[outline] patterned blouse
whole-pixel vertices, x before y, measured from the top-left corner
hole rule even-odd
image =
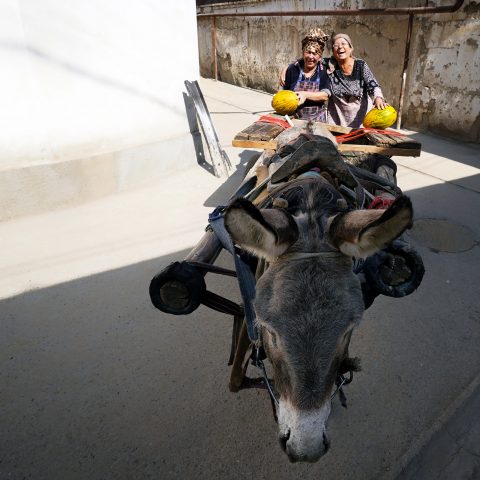
[[[373,100],[378,96],[383,98],[383,94],[379,85],[372,72],[365,61],[360,59],[355,59],[353,69],[351,75],[345,75],[339,67],[334,59],[329,59],[329,67],[330,87],[332,94],[328,103],[328,117],[329,123],[356,128],[360,127],[366,114],[373,106]]]

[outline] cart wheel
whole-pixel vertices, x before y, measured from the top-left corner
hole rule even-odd
[[[194,311],[200,305],[203,295],[206,290],[206,285],[203,275],[194,267],[185,262],[174,262],[151,280],[149,291],[151,300],[154,306],[163,312],[178,315],[185,315]]]
[[[365,260],[362,268],[365,274],[366,280],[370,287],[375,291],[386,296],[397,297],[402,297],[408,295],[418,288],[422,280],[425,271],[422,259],[418,253],[409,245],[401,240],[396,240],[383,250]]]

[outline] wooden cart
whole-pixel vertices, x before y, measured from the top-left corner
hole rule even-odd
[[[316,122],[330,132],[338,141],[338,149],[341,153],[346,152],[375,153],[392,156],[406,156],[419,157],[421,152],[421,144],[405,135],[393,130],[371,131],[332,125],[320,122]],[[277,146],[276,137],[284,130],[282,126],[261,121],[257,121],[237,134],[231,144],[236,147],[246,148],[269,149],[276,150]],[[301,126],[307,124],[305,120],[292,119],[294,126]],[[278,115],[269,115],[273,118],[284,119]],[[345,139],[346,135],[352,136],[352,140]]]

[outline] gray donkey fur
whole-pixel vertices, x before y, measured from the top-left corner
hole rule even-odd
[[[225,217],[225,225],[235,243],[241,247],[266,260],[267,268],[257,283],[254,306],[267,356],[273,368],[275,388],[279,396],[278,418],[280,443],[291,461],[316,461],[329,449],[326,425],[331,406],[330,398],[335,386],[335,378],[348,354],[348,346],[353,328],[361,319],[364,307],[359,280],[352,270],[352,257],[365,257],[384,247],[411,226],[413,212],[409,199],[402,195],[388,210],[367,210],[345,211],[340,195],[326,180],[319,179],[314,181],[293,181],[292,187],[282,194],[286,208],[259,209],[245,199],[238,199],[228,207]]]

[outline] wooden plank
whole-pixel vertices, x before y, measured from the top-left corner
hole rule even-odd
[[[407,156],[418,157],[421,153],[421,149],[409,148],[384,147],[369,145],[360,145],[346,144],[337,145],[340,152],[352,152],[375,153],[379,153],[387,155],[398,156]]]
[[[337,149],[341,152],[351,152],[378,153],[395,156],[409,156],[416,157],[420,156],[421,150],[421,144],[417,142],[410,140],[408,136],[402,135],[402,136],[383,134],[370,134],[378,138],[375,140],[388,145],[382,145],[340,144]],[[277,125],[264,122],[257,122],[245,129],[234,137],[232,144],[233,146],[243,148],[269,149],[276,150],[277,146],[276,138],[284,129]],[[321,122],[314,122],[324,127],[328,132],[343,133],[348,133],[355,129],[333,125]],[[302,127],[308,122],[304,120],[293,119],[294,125]]]
[[[257,122],[257,126],[254,133],[249,135],[249,140],[256,141],[269,141],[277,137],[284,129],[284,128],[278,125],[267,123]]]
[[[262,140],[267,141],[273,140],[275,138],[281,133],[285,130],[282,126],[269,124],[265,131],[264,131],[262,136]]]
[[[405,135],[401,135],[397,134],[393,135],[385,134],[367,133],[366,137],[373,145],[378,146],[385,146],[405,148],[412,148],[416,149],[421,148],[421,144]]]
[[[277,137],[284,129],[280,126],[264,122],[256,122],[235,135],[234,141],[245,141],[249,140],[259,142],[270,141]],[[324,127],[327,131],[337,133],[348,133],[353,130],[352,128],[333,125],[321,122],[314,122],[317,124]],[[304,120],[292,119],[294,126],[304,127],[308,122]],[[282,119],[284,117],[277,115],[272,115]],[[262,148],[261,146],[256,148]]]
[[[246,128],[237,134],[234,139],[239,140],[268,141],[272,139],[279,135],[284,129],[282,126],[265,122],[255,122],[255,123]]]
[[[264,141],[241,140],[234,139],[232,142],[232,146],[237,147],[246,148],[265,149],[269,149],[276,150],[277,146],[276,140]]]
[[[249,136],[249,140],[256,141],[264,141],[263,134],[264,129],[265,131],[265,124],[255,123],[254,125],[255,129],[251,132]]]
[[[236,139],[243,140],[248,140],[250,135],[250,134],[254,133],[256,128],[256,124],[255,123],[251,125],[244,129],[235,136]]]
[[[323,126],[329,131],[331,132],[344,134],[349,133],[353,130],[352,128],[329,124],[321,122],[316,122]]]
[[[315,124],[318,124],[322,126],[330,132],[346,134],[344,133],[350,133],[353,129],[349,127],[334,125],[322,122],[315,122]],[[301,127],[305,126],[308,122],[309,121],[297,119],[292,119],[292,123],[293,122],[295,126],[299,126]]]
[[[407,148],[398,148],[382,147],[370,145],[363,145],[343,144],[338,146],[338,150],[341,152],[352,152],[375,153],[380,153],[385,155],[398,156],[405,156],[418,157],[421,153],[421,149]],[[240,140],[234,139],[231,146],[243,148],[268,149],[276,150],[277,146],[277,142],[274,140],[266,141]]]

